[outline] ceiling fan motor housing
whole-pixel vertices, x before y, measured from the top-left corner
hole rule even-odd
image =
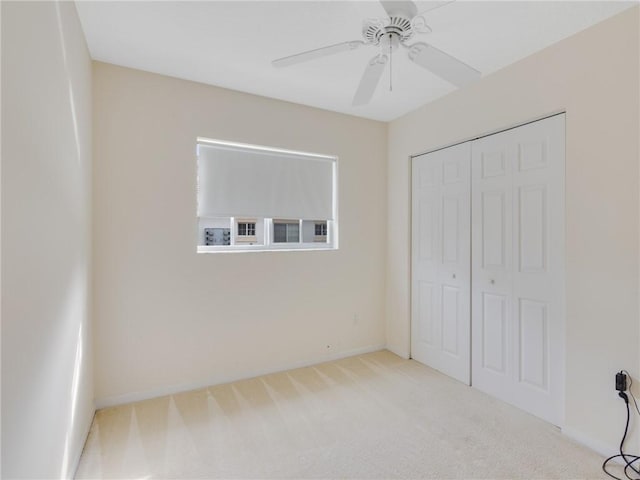
[[[403,16],[393,16],[389,18],[389,23],[386,25],[379,21],[367,22],[363,29],[363,37],[368,44],[379,45],[383,38],[394,38],[401,43],[412,37],[414,32],[412,27],[411,20]]]

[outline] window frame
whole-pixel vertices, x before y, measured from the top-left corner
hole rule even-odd
[[[200,244],[200,237],[196,243],[196,253],[231,253],[254,252],[293,251],[323,251],[339,249],[338,236],[338,173],[338,157],[333,155],[327,155],[255,145],[228,142],[201,137],[197,137],[196,145],[230,146],[252,150],[262,150],[266,152],[303,156],[311,159],[332,161],[332,197],[333,219],[322,220],[314,219],[285,219],[298,223],[298,242],[274,242],[273,218],[222,217],[228,218],[231,231],[231,245],[217,245],[209,246]],[[325,222],[327,235],[323,238],[313,235],[311,240],[304,242],[303,222]],[[238,234],[238,223],[254,223],[256,235],[252,237]],[[262,238],[258,239],[258,223],[262,223]],[[198,232],[202,231],[200,224],[201,218],[196,213],[196,221],[198,225]],[[198,161],[198,152],[196,148],[196,165]],[[213,217],[201,217],[205,220]],[[282,219],[274,219],[278,221]]]

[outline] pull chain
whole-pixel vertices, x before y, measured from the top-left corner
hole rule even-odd
[[[392,51],[393,53],[392,44],[392,34],[389,34],[389,42],[390,56],[389,54],[390,66],[389,71],[390,81],[389,86],[390,84],[390,92],[392,92]]]

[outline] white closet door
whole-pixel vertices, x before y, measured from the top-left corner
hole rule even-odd
[[[557,425],[563,421],[564,343],[564,210],[565,149],[564,114],[553,117],[474,141],[472,147],[472,372],[474,386]]]
[[[470,384],[470,162],[471,153],[469,142],[412,158],[412,295],[411,354],[413,358],[467,384]]]

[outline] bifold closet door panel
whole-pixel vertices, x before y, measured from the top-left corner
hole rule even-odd
[[[564,393],[564,223],[565,146],[564,115],[558,115],[477,140],[472,143],[472,375],[474,386],[557,425],[562,424]]]
[[[471,148],[469,142],[412,158],[412,293],[411,356],[415,359],[465,383],[470,385],[470,270],[470,168]]]

